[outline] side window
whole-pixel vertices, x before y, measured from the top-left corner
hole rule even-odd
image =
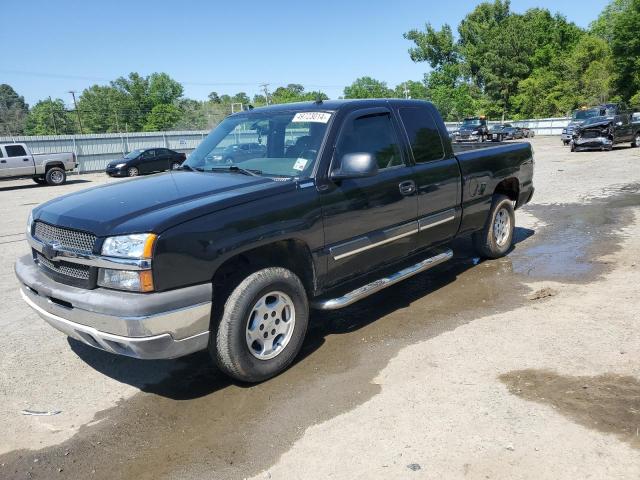
[[[372,154],[376,159],[379,169],[383,169],[403,165],[399,144],[391,119],[390,114],[377,114],[356,118],[351,125],[347,125],[341,136],[337,150],[339,158],[349,153],[357,153],[364,152]]]
[[[144,152],[143,152],[141,156],[141,158],[146,159],[151,159],[155,157],[155,150],[148,150]]]
[[[3,152],[1,147],[0,149],[0,158],[4,157],[3,156]]]
[[[441,138],[435,122],[431,114],[427,109],[417,108],[400,108],[399,112],[407,134],[413,153],[416,163],[424,163],[429,161],[442,159],[444,156],[444,150]]]
[[[5,148],[8,157],[11,157],[26,156],[26,152],[22,145],[6,145]]]

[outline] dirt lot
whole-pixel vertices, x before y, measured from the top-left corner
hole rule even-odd
[[[621,147],[612,152],[570,153],[557,138],[535,138],[536,193],[532,204],[517,212],[516,246],[507,258],[479,263],[464,240],[455,243],[455,260],[336,313],[313,313],[311,330],[299,361],[285,374],[257,386],[235,385],[211,368],[204,353],[173,361],[146,362],[113,356],[67,339],[40,320],[20,299],[12,268],[15,258],[29,251],[22,235],[29,209],[50,198],[108,181],[103,175],[74,176],[66,187],[39,187],[29,181],[0,182],[0,287],[4,293],[0,325],[0,478],[168,478],[379,479],[502,478],[517,479],[640,478],[640,295],[640,149]],[[22,416],[21,410],[61,411],[53,416]]]

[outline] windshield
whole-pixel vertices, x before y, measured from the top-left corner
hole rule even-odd
[[[130,152],[126,155],[123,157],[126,159],[133,159],[139,156],[142,151],[144,150],[138,149],[137,149]]]
[[[573,120],[585,120],[593,117],[598,116],[599,112],[597,109],[590,109],[588,110],[578,110],[574,111],[573,116],[572,115]]]
[[[311,174],[332,113],[324,112],[281,111],[272,113],[251,112],[229,117],[219,124],[189,156],[183,166],[206,171],[227,169],[237,171],[236,167],[267,176],[298,178],[307,177]]]
[[[477,126],[481,125],[480,119],[464,119],[462,123],[462,126]]]

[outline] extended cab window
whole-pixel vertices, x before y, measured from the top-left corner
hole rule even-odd
[[[372,154],[376,159],[379,169],[383,169],[403,165],[403,161],[400,152],[399,143],[389,114],[377,114],[357,118],[350,124],[346,125],[338,144],[338,158],[342,158],[345,154],[366,152]]]
[[[22,145],[7,145],[5,147],[7,154],[8,157],[11,157],[26,156],[26,152]]]
[[[424,163],[429,161],[442,159],[444,155],[444,150],[441,138],[435,122],[430,112],[425,109],[419,108],[400,108],[399,112],[413,152],[414,158],[416,163]]]

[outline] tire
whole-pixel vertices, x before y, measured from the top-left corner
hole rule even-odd
[[[53,167],[46,171],[45,178],[46,184],[55,186],[62,185],[66,182],[66,173],[64,169],[59,167]]]
[[[41,185],[45,185],[47,184],[46,180],[42,177],[33,177],[32,180],[37,184]]]
[[[181,165],[181,164],[177,162],[173,162],[170,166],[171,171],[172,170],[175,170],[179,168]]]
[[[634,139],[631,144],[632,147],[640,147],[640,131],[638,132],[636,132]]]
[[[513,201],[504,195],[496,194],[494,197],[487,221],[482,231],[475,233],[473,237],[474,246],[476,250],[482,257],[495,259],[504,256],[512,247],[515,222],[515,217]]]
[[[572,142],[570,142],[570,150],[571,152],[575,152],[576,151],[575,144]]]
[[[127,170],[127,176],[132,177],[138,176],[139,175],[139,171],[137,167],[129,167]]]
[[[289,270],[279,267],[269,267],[251,274],[238,284],[226,300],[219,322],[213,321],[209,344],[209,351],[217,366],[226,374],[235,379],[245,382],[260,382],[281,373],[292,363],[302,347],[308,324],[309,310],[307,296],[303,285],[299,278]]]

